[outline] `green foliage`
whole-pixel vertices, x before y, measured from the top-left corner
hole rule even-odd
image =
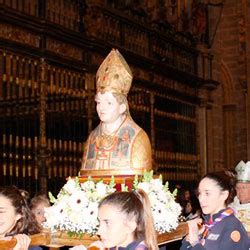
[[[138,179],[138,175],[135,175],[134,177],[133,184],[133,188],[131,189],[136,190],[138,187],[138,183],[139,183]]]
[[[112,176],[109,184],[109,187],[112,188],[116,185],[114,176]]]
[[[163,179],[161,173],[159,176],[159,179],[162,183],[163,181]]]
[[[179,189],[175,188],[172,194],[174,198],[175,196],[176,198],[178,191],[178,190]]]
[[[169,183],[167,181],[164,186],[164,190],[167,191],[169,190]]]
[[[143,177],[142,180],[144,182],[150,182],[153,178],[153,170],[149,171],[144,171]]]
[[[57,200],[53,195],[51,192],[48,192],[49,199],[52,204],[54,204]]]
[[[121,191],[124,192],[128,192],[128,186],[125,185],[121,185]]]
[[[68,234],[69,238],[76,238],[81,240],[84,234],[83,232],[73,232],[67,231],[67,236]]]

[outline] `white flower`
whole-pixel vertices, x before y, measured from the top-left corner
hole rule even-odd
[[[69,178],[69,179],[65,185],[63,186],[63,190],[64,190],[70,194],[72,194],[77,188],[78,190],[77,185],[77,184],[74,179]]]
[[[104,197],[107,192],[107,187],[106,189],[107,185],[106,185],[102,182],[98,182],[96,185],[96,191],[99,197]]]
[[[80,190],[75,192],[68,198],[68,204],[69,208],[73,211],[81,211],[82,208],[87,206],[88,202],[88,200],[86,196],[86,193]]]
[[[80,220],[79,215],[80,217],[79,211],[75,210],[71,210],[69,214],[68,212],[68,219],[74,224],[80,223],[79,222],[79,218]]]
[[[150,190],[150,184],[147,182],[142,182],[138,184],[138,188],[143,190],[144,191],[148,194]]]
[[[66,211],[66,203],[62,203],[46,208],[44,208],[45,212],[46,221],[44,226],[47,227],[52,228],[50,229],[55,229],[55,228],[60,222],[64,220]]]
[[[81,183],[81,189],[84,190],[94,190],[95,188],[95,182],[93,181],[87,180],[89,181],[87,181],[83,183]]]
[[[152,192],[148,194],[148,198],[149,196],[150,203],[152,207],[157,205],[158,201],[157,196]]]
[[[150,183],[153,187],[154,190],[157,191],[155,190],[160,190],[161,191],[163,189],[162,180],[161,181],[158,177],[157,179],[152,179],[150,182]]]

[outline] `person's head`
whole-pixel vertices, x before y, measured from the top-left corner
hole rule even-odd
[[[98,232],[100,235],[104,246],[108,248],[113,247],[125,247],[132,242],[136,240],[144,240],[147,246],[150,250],[157,249],[156,234],[154,228],[154,224],[149,201],[148,197],[145,192],[141,190],[126,192],[116,192],[106,197],[101,201],[99,205],[98,218],[100,223]]]
[[[182,208],[182,215],[185,216],[186,216],[191,213],[192,208],[191,203],[191,202],[186,200],[182,200],[179,202]]]
[[[107,123],[112,123],[114,122],[120,117],[128,111],[128,107],[127,100],[125,96],[116,94],[111,92],[112,91],[107,91],[102,93],[100,92],[97,93],[95,98],[96,104],[96,109],[99,117],[102,122]]]
[[[36,219],[39,225],[41,225],[46,220],[44,214],[44,208],[51,206],[50,205],[50,203],[46,195],[35,195],[31,200],[30,204],[30,208]]]
[[[232,202],[236,194],[236,187],[235,189],[236,180],[235,176],[229,171],[217,171],[219,172],[214,172],[206,174],[201,180],[199,184],[198,191],[198,196],[201,208],[204,214],[215,214],[228,206],[228,204]]]
[[[190,214],[192,211],[192,206],[191,201],[187,201],[185,208],[185,212],[186,214]]]
[[[127,96],[131,86],[133,77],[130,69],[127,63],[124,58],[117,49],[112,49],[111,51],[101,64],[97,72],[96,77],[96,94],[97,110],[100,120],[104,122],[114,121],[121,115],[129,112],[127,98]],[[110,110],[114,113],[111,117],[107,113],[105,116],[106,109]]]
[[[27,200],[28,198],[28,193],[15,187],[0,187],[0,237],[9,236],[22,233],[31,234],[38,233],[39,229],[38,224],[34,222],[33,216],[29,208]]]
[[[236,185],[237,195],[238,198],[241,204],[245,204],[250,203],[250,182],[242,182],[238,181]]]
[[[184,199],[186,200],[190,200],[191,194],[190,195],[190,190],[185,190],[184,193]]]
[[[249,161],[245,163],[244,161],[240,161],[235,168],[235,169],[237,173],[237,179],[238,181],[236,186],[237,192],[237,196],[240,202],[241,203],[243,204],[250,203],[250,161]]]

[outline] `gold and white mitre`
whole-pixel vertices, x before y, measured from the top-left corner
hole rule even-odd
[[[131,71],[127,63],[123,57],[117,49],[112,49],[111,51],[101,64],[97,72],[96,77],[96,86],[97,92],[99,92],[103,93],[107,91],[111,91],[113,93],[121,94],[127,96],[131,86],[133,76]]]
[[[237,180],[241,182],[250,182],[250,161],[249,161],[245,163],[244,161],[240,161],[235,168],[235,169],[237,173]]]

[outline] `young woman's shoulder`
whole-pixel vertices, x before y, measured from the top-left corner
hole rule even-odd
[[[238,228],[242,228],[242,224],[238,218],[233,214],[231,215],[226,218],[225,219],[225,223],[227,224],[227,228],[229,227]]]
[[[240,247],[242,247],[238,249],[249,249],[250,247],[250,240],[244,227],[240,221],[233,215],[231,216],[229,216],[226,221],[228,222],[224,230],[223,243],[222,242],[223,245],[227,244],[229,245],[225,246],[227,248],[221,248],[224,249],[234,249],[235,246]]]
[[[145,245],[144,241],[143,241],[139,242],[139,243],[135,248],[135,250],[148,250],[147,246]]]
[[[236,230],[243,234],[243,235],[247,233],[246,232],[243,225],[242,224],[235,215],[231,215],[227,217],[221,222],[223,223],[218,223],[218,228],[222,228],[220,229],[225,232],[232,231],[232,232]]]

